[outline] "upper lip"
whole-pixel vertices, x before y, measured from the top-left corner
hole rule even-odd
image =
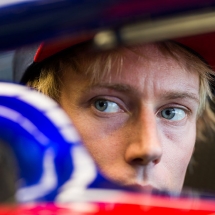
[[[150,193],[157,193],[161,192],[158,188],[151,186],[153,185],[147,185],[136,184],[132,185],[129,187],[134,188],[135,191]]]

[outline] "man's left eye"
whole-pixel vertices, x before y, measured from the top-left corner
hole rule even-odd
[[[167,108],[161,111],[161,116],[166,119],[169,120],[175,121],[179,121],[185,118],[186,114],[184,110],[179,108]]]
[[[100,100],[97,100],[94,102],[94,106],[97,110],[101,112],[114,113],[119,112],[121,110],[117,103],[110,101],[102,99],[98,99]]]

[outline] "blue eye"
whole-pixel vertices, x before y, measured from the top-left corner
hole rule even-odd
[[[95,108],[99,111],[104,112],[115,113],[120,111],[121,110],[119,106],[114,102],[108,101],[109,100],[100,99],[98,101],[97,99],[94,103]]]
[[[161,111],[161,116],[164,118],[168,120],[177,121],[182,120],[186,115],[185,111],[183,109],[177,108],[168,108]]]

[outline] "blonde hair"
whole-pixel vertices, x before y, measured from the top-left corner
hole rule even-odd
[[[54,99],[58,102],[60,97],[62,83],[61,79],[63,72],[70,71],[78,73],[83,73],[87,76],[89,76],[91,82],[96,82],[103,77],[109,74],[114,64],[117,64],[118,72],[120,74],[123,63],[123,54],[125,49],[135,52],[140,57],[148,57],[146,56],[142,56],[138,50],[143,46],[123,47],[101,53],[95,52],[88,48],[84,43],[69,50],[63,52],[59,55],[53,57],[46,62],[42,68],[39,77],[35,77],[26,84],[31,87],[32,87]],[[181,66],[186,67],[187,71],[194,71],[198,73],[200,82],[199,90],[200,97],[199,114],[197,128],[197,140],[205,140],[205,131],[215,131],[215,118],[211,108],[210,102],[213,102],[213,95],[212,95],[210,83],[212,83],[213,71],[207,64],[207,63],[194,53],[178,44],[171,41],[162,42],[156,43],[158,50],[165,56],[174,58]]]

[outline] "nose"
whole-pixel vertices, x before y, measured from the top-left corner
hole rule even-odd
[[[156,116],[153,111],[147,111],[146,115],[144,113],[131,123],[131,126],[128,139],[128,143],[125,154],[125,161],[132,165],[147,165],[151,163],[156,164],[160,162],[162,154],[162,147],[161,142],[159,138],[158,128],[156,118]]]

